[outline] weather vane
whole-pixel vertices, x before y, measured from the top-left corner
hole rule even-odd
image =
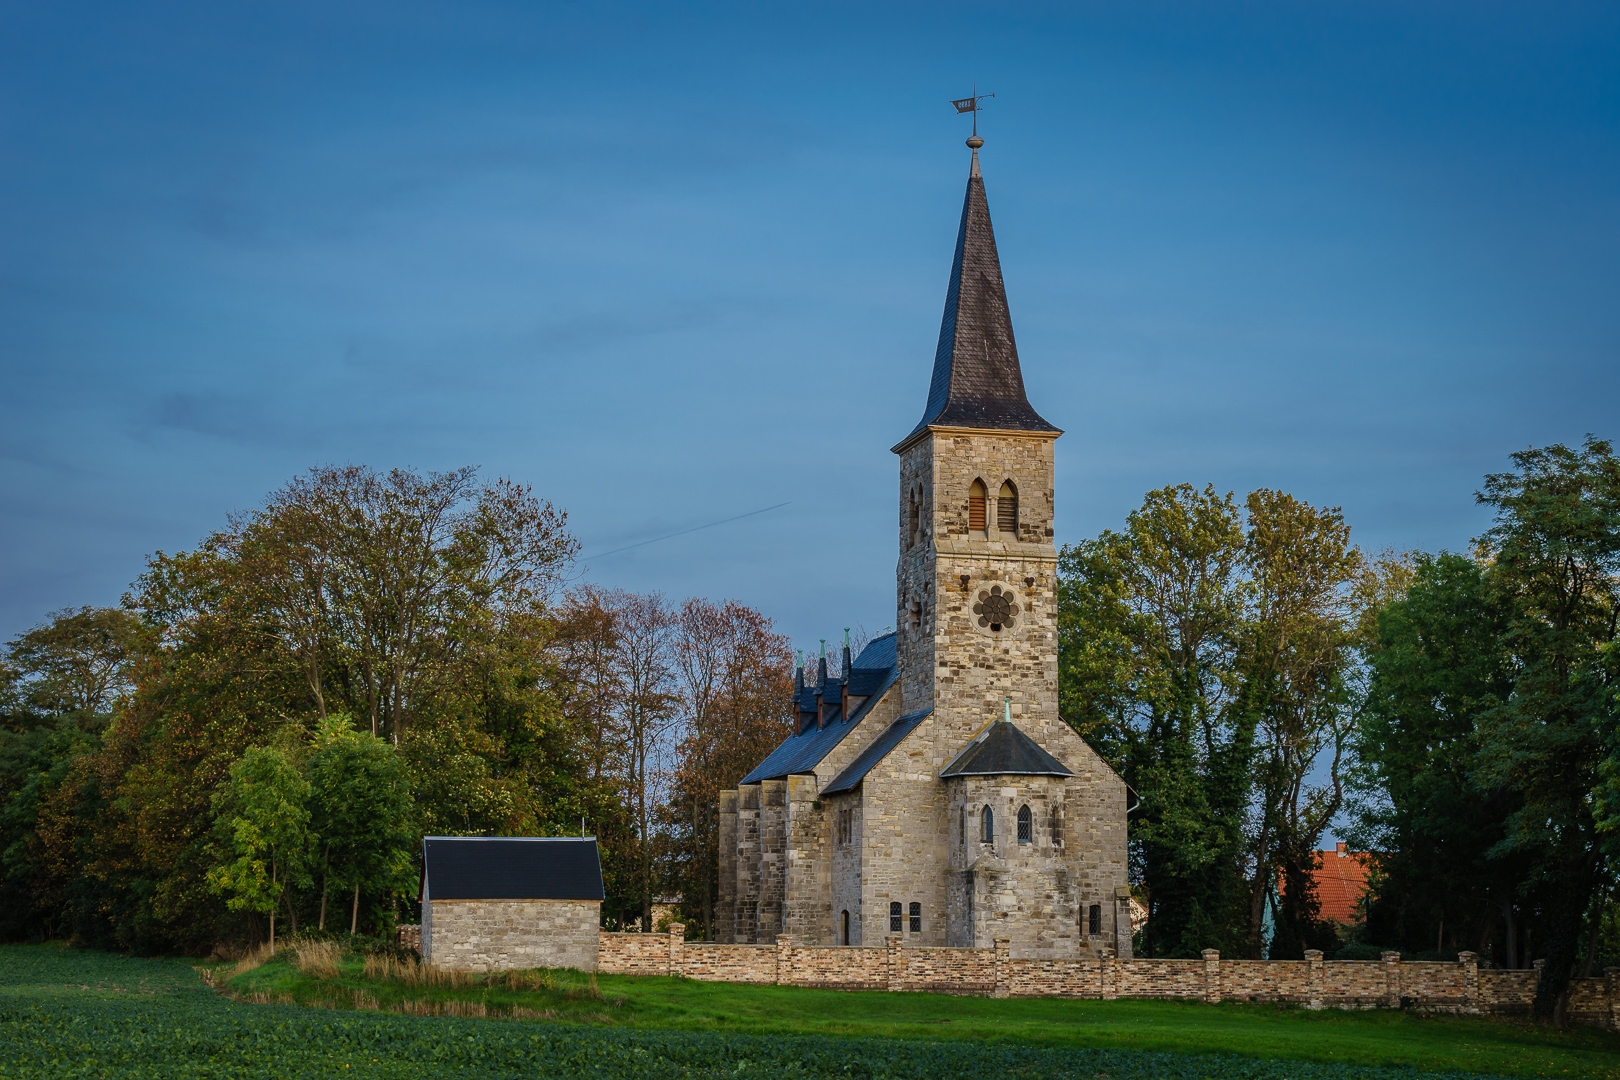
[[[996,97],[993,93],[982,95],[976,93],[976,82],[973,87],[974,91],[972,96],[962,99],[952,100],[951,104],[955,107],[958,113],[973,113],[973,126],[972,137],[977,138],[976,124],[977,114],[983,108],[980,103],[983,99]]]

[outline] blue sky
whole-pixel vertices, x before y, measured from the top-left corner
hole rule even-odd
[[[949,98],[989,90],[983,166],[1031,401],[1067,433],[1058,443],[1059,540],[1116,527],[1148,488],[1185,481],[1244,492],[1265,485],[1343,509],[1366,547],[1461,548],[1485,523],[1472,492],[1519,447],[1620,433],[1620,10],[1611,5],[1235,4],[1000,5],[84,4],[3,2],[0,15],[0,637],[67,605],[114,603],[153,549],[181,550],[306,467],[328,461],[442,470],[466,464],[526,482],[566,510],[588,556],[787,501],[775,511],[588,561],[582,576],[607,585],[741,600],[765,610],[799,644],[892,622],[897,442],[924,404],[968,158]]]

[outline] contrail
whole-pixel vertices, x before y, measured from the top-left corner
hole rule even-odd
[[[790,504],[792,500],[743,514],[698,526],[689,528],[594,555],[582,557],[582,562],[595,558],[601,558],[683,535],[758,515]]]

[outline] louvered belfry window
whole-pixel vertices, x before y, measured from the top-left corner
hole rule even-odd
[[[1017,493],[1011,482],[1004,482],[999,491],[997,503],[997,531],[1005,536],[1015,538],[1017,533],[1018,519]]]
[[[987,527],[986,518],[986,488],[982,482],[975,480],[970,487],[969,500],[969,528],[970,532],[984,533]]]

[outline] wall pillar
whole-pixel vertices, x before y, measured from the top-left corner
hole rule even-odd
[[[684,977],[684,943],[685,925],[680,923],[672,923],[669,928],[668,937],[668,974],[673,977]]]
[[[1458,954],[1458,961],[1463,970],[1464,993],[1463,1011],[1473,1013],[1480,1012],[1480,995],[1478,973],[1478,953],[1465,951]]]
[[[793,961],[792,936],[785,934],[779,934],[776,938],[776,970],[775,983],[780,984],[791,984],[793,977]]]
[[[994,939],[994,988],[992,996],[996,998],[1007,998],[1010,994],[1010,938],[998,937]]]
[[[904,969],[905,959],[902,952],[903,936],[891,934],[885,937],[887,987],[888,991],[901,991],[904,987]]]
[[[1310,949],[1303,952],[1308,968],[1307,1009],[1319,1010],[1323,1008],[1322,991],[1322,968],[1323,954],[1321,950]]]
[[[1392,1008],[1399,1008],[1401,1003],[1400,966],[1400,953],[1396,951],[1383,951],[1380,956],[1384,965],[1385,993],[1384,997],[1386,1006]]]
[[[1102,1000],[1113,1000],[1117,999],[1116,983],[1115,958],[1105,955],[1100,958],[1099,966],[1100,982],[1100,992]]]
[[[1204,964],[1205,986],[1203,1000],[1207,1003],[1219,1003],[1222,999],[1219,974],[1220,956],[1218,950],[1206,949],[1201,954]]]
[[[1613,1029],[1620,1030],[1620,967],[1608,967],[1604,969],[1606,985],[1606,997],[1609,1025]]]

